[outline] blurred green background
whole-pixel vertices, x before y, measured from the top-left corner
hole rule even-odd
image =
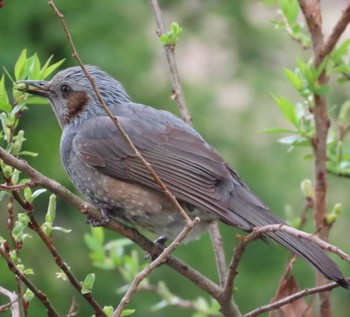
[[[176,50],[178,65],[187,102],[194,120],[194,126],[235,168],[253,191],[283,218],[289,204],[297,215],[303,210],[304,202],[299,183],[306,178],[312,178],[312,161],[302,159],[310,150],[298,149],[288,153],[287,148],[275,142],[278,136],[261,133],[263,129],[279,126],[288,127],[271,98],[269,92],[298,99],[281,72],[285,67],[294,68],[296,58],[300,57],[307,61],[310,53],[303,50],[281,30],[276,30],[269,21],[277,17],[276,8],[266,7],[255,1],[232,1],[190,0],[165,1],[161,3],[166,24],[176,21],[185,29]],[[80,56],[85,63],[97,65],[121,81],[134,101],[146,104],[177,113],[176,104],[170,100],[171,86],[163,50],[155,33],[155,23],[148,2],[144,0],[131,0],[79,1],[61,0],[56,2],[64,14]],[[75,64],[59,21],[45,1],[5,1],[5,6],[0,11],[0,64],[11,71],[22,49],[27,48],[29,55],[37,52],[42,62],[54,53],[56,61],[66,57],[64,68]],[[90,229],[82,215],[59,199],[56,225],[74,229],[71,234],[55,233],[54,238],[60,253],[80,280],[94,270],[97,276],[94,293],[101,305],[117,305],[122,295],[115,292],[122,284],[122,278],[114,272],[98,270],[92,267],[83,237]],[[241,262],[237,279],[236,300],[243,313],[260,305],[268,303],[273,296],[289,254],[281,248],[258,241],[251,244]],[[40,153],[38,157],[28,159],[31,165],[74,191],[62,167],[58,153],[60,129],[49,106],[33,106],[24,115],[19,128],[25,130],[26,141],[24,149]],[[26,265],[33,268],[36,274],[31,278],[52,300],[61,313],[67,312],[74,296],[79,304],[79,316],[91,316],[90,308],[67,283],[56,279],[54,273],[58,270],[49,254],[37,237],[33,237],[21,252]],[[337,202],[344,203],[345,211],[332,230],[331,241],[349,253],[349,181],[330,176],[329,209]],[[217,277],[209,238],[207,234],[200,240],[175,250],[177,256],[217,282]],[[188,300],[207,295],[165,266],[156,270],[149,279],[154,282],[164,280],[171,291]],[[160,300],[156,295],[143,292],[136,295],[128,307],[138,310],[133,316],[191,316],[192,312],[173,308],[150,312],[149,308]],[[346,1],[324,1],[323,9],[326,35],[330,30]],[[350,308],[349,293],[341,288],[332,293],[334,316],[346,316]],[[313,270],[307,265],[298,260],[294,270],[302,287],[312,286],[314,281]],[[15,291],[14,277],[7,270],[4,261],[0,260],[0,285]],[[228,258],[235,244],[234,235],[240,232],[221,225]],[[346,85],[334,88],[329,104],[342,103],[349,97]],[[37,199],[36,208],[37,218],[42,220],[46,211],[49,192]],[[0,215],[0,235],[8,238],[6,205],[2,204]],[[35,299],[31,305],[30,316],[45,316],[42,306]],[[338,261],[346,275],[350,274],[350,267]],[[118,238],[116,233],[106,232],[108,240]],[[137,249],[142,256],[143,252],[133,245],[128,250]],[[4,298],[0,298],[0,304],[5,303]]]

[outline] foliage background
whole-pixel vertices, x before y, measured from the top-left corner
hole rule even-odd
[[[253,191],[268,204],[275,213],[285,218],[286,205],[291,205],[296,215],[301,212],[304,202],[299,186],[303,178],[312,178],[312,161],[303,159],[309,150],[300,149],[287,153],[286,148],[276,142],[276,136],[261,133],[263,129],[278,126],[287,126],[268,93],[272,92],[297,99],[282,73],[283,67],[293,68],[297,56],[307,61],[310,53],[303,50],[282,31],[277,31],[269,21],[276,18],[276,10],[254,1],[163,1],[161,3],[167,26],[175,20],[185,29],[176,50],[179,69],[185,94],[196,128],[237,170]],[[79,53],[84,62],[100,66],[122,82],[134,101],[151,105],[177,113],[176,104],[170,100],[170,82],[163,52],[155,32],[155,23],[147,1],[135,0],[76,1],[63,0],[56,2],[64,14]],[[22,1],[5,1],[5,7],[0,12],[0,64],[11,70],[22,49],[27,47],[29,55],[37,52],[41,60],[45,60],[53,53],[56,61],[66,57],[64,68],[75,64],[58,20],[45,1],[26,0]],[[123,284],[118,274],[93,268],[82,236],[90,231],[82,216],[59,200],[56,224],[75,230],[70,234],[54,233],[59,250],[74,272],[81,280],[89,272],[95,271],[97,278],[93,292],[102,305],[117,304],[122,295],[114,291]],[[243,312],[268,302],[273,295],[288,255],[283,249],[261,242],[251,244],[241,263],[237,283],[237,302]],[[33,106],[24,116],[21,125],[27,140],[23,149],[38,152],[39,157],[27,159],[36,168],[74,191],[62,167],[58,152],[60,129],[50,108],[45,106]],[[57,267],[37,238],[33,238],[23,250],[23,256],[36,273],[32,278],[54,301],[62,313],[68,310],[72,294],[80,301],[79,296],[72,291],[68,284],[54,278]],[[330,241],[349,253],[349,180],[330,177],[329,209],[338,201],[344,204],[344,213],[333,229]],[[200,240],[179,248],[175,254],[213,279],[217,279],[209,238],[207,234]],[[151,281],[164,280],[174,293],[190,299],[204,294],[167,267],[160,267],[151,276]],[[346,1],[324,0],[324,21],[327,35]],[[151,306],[159,300],[157,296],[143,292],[135,296],[129,307],[138,309],[134,316],[145,316]],[[349,294],[340,288],[333,292],[335,316],[345,316],[350,309]],[[302,287],[312,286],[314,278],[313,270],[299,260],[294,270]],[[10,289],[15,289],[14,279],[0,260],[0,284]],[[231,255],[236,231],[222,225],[227,255]],[[347,83],[333,91],[331,103],[342,103],[348,98]],[[39,220],[46,212],[48,193],[37,199],[36,210]],[[0,211],[0,235],[6,236],[6,206],[2,204]],[[179,314],[175,308],[168,308],[151,314],[155,316],[175,316]],[[40,316],[43,312],[41,306],[34,300],[31,316]],[[85,303],[81,303],[79,316],[86,316],[90,313]],[[107,239],[115,239],[116,235],[106,231]],[[350,269],[339,262],[347,276]],[[184,311],[182,316],[190,316],[190,311]],[[129,250],[136,249],[142,253],[137,247],[131,246]]]

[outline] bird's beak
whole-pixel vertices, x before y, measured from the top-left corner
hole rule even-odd
[[[51,91],[50,89],[50,85],[48,81],[30,80],[21,80],[23,81],[19,81],[16,83],[20,85],[17,89],[23,92],[26,92],[31,94],[40,96],[48,98]]]

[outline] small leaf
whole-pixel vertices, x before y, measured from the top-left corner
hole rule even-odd
[[[27,52],[25,48],[21,53],[15,65],[14,74],[15,72],[15,78],[17,81],[20,80],[24,79],[25,75],[24,75],[26,70],[25,69],[27,58]]]
[[[35,296],[33,292],[29,289],[27,289],[24,294],[23,296],[24,300],[28,302],[32,301]]]
[[[91,273],[87,275],[82,284],[82,288],[81,293],[84,294],[91,293],[94,284],[95,278],[95,274],[93,273]]]
[[[36,189],[32,195],[32,198],[33,200],[43,193],[46,192],[46,189],[38,189],[37,191]]]
[[[293,125],[297,127],[298,127],[299,123],[298,117],[297,116],[296,109],[292,102],[290,102],[287,98],[283,97],[284,96],[279,97],[272,95],[272,99],[273,98],[275,102],[281,110],[285,118]]]
[[[281,128],[269,128],[271,129],[266,129],[262,131],[265,133],[295,133],[297,132],[289,129]]]
[[[108,317],[112,317],[113,316],[113,312],[114,312],[113,306],[105,306],[104,305],[103,310]]]
[[[49,198],[49,202],[47,212],[45,217],[45,221],[51,223],[53,223],[55,218],[56,212],[56,195],[52,194]]]
[[[299,90],[303,88],[303,83],[300,77],[296,74],[290,70],[288,69],[284,69],[284,73],[285,75],[296,89]]]
[[[133,309],[125,309],[127,310],[123,310],[121,316],[128,316],[134,314],[134,312],[137,310]]]

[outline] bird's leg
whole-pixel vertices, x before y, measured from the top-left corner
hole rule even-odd
[[[102,220],[98,220],[90,216],[87,216],[86,222],[94,227],[104,226],[105,225],[109,222],[111,218],[110,218],[108,210],[104,208],[99,208],[102,218]]]
[[[166,247],[165,243],[168,239],[168,237],[166,236],[161,236],[159,237],[155,240],[152,242],[161,248],[162,249],[164,249]],[[148,260],[151,256],[152,255],[148,252],[147,252],[144,257],[145,260]],[[152,257],[152,260],[156,259]]]

